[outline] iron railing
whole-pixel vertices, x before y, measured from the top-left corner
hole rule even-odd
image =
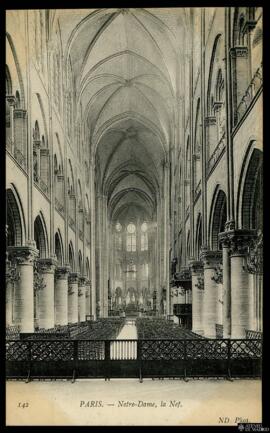
[[[17,378],[61,378],[98,377],[108,379],[112,377],[127,377],[143,379],[143,377],[225,377],[229,378],[238,377],[260,377],[261,373],[262,339],[216,339],[134,340],[34,340],[10,340],[6,342],[6,379]]]

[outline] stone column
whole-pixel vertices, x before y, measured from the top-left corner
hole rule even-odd
[[[15,302],[15,306],[14,310],[16,321],[20,327],[21,332],[34,332],[34,292],[33,269],[33,263],[38,255],[38,250],[32,246],[22,246],[14,247],[8,247],[9,256],[15,260],[16,260],[19,279],[16,286]]]
[[[221,259],[222,255],[221,251],[210,251],[203,248],[200,257],[204,264],[204,284],[203,307],[203,324],[204,336],[208,338],[216,338],[216,326],[218,318],[218,284],[214,281],[215,273],[215,267],[221,263]]]
[[[214,116],[209,116],[205,118],[206,138],[208,145],[208,158],[209,158],[217,145],[218,141],[217,132],[216,117]]]
[[[203,276],[204,278],[203,269],[203,263],[200,261],[191,261],[190,265],[192,280],[192,332],[202,335],[204,334],[203,327],[203,315],[202,317],[203,309],[203,299],[204,295]]]
[[[7,95],[6,98],[7,101],[9,105],[10,113],[10,133],[9,137],[5,137],[10,140],[10,141],[6,143],[8,147],[12,154],[14,153],[14,109],[16,101],[16,100],[15,96],[11,95]]]
[[[227,236],[226,232],[224,232],[219,234],[219,239],[222,244],[222,251],[223,283],[223,294],[222,298],[223,302],[223,315],[222,319],[223,329],[223,338],[230,338],[231,334],[231,282],[230,275],[231,271],[230,268],[229,245],[229,240]]]
[[[85,283],[85,316],[88,316],[92,314],[91,311],[91,285],[90,280],[86,278]]]
[[[232,231],[228,231],[227,235],[230,242],[231,280],[231,338],[245,338],[246,332],[250,325],[250,304],[252,301],[252,292],[249,283],[249,274],[246,268],[246,257],[248,250],[249,243],[256,237],[256,230],[236,230]]]
[[[38,259],[38,269],[43,279],[44,287],[38,291],[38,319],[39,327],[47,329],[53,328],[55,323],[54,310],[54,274],[55,268],[57,264],[56,260],[50,258],[46,259]]]
[[[78,280],[79,276],[78,273],[72,273],[69,275],[68,282],[68,323],[77,323],[78,321]]]
[[[12,281],[6,278],[6,326],[8,326],[12,324],[12,307],[13,289],[13,285]]]
[[[78,321],[80,322],[84,322],[85,320],[85,306],[86,302],[85,291],[85,278],[83,277],[79,277],[78,286]]]
[[[71,266],[67,265],[62,267],[58,267],[55,272],[55,325],[68,325],[68,278]]]

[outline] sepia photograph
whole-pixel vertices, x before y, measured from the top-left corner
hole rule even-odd
[[[5,168],[5,216],[5,291],[6,309],[5,332],[6,426],[234,426],[240,431],[270,431],[262,422],[263,255],[263,7],[176,7],[69,9],[6,9],[5,96]]]

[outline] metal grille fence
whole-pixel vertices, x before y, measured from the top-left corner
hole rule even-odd
[[[262,339],[208,339],[156,340],[82,340],[6,340],[6,378],[26,377],[71,377],[141,377],[191,377],[200,376],[215,377],[219,376],[242,377],[259,377],[261,373]]]

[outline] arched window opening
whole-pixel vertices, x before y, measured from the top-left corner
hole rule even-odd
[[[62,249],[62,245],[59,233],[56,233],[55,236],[55,254],[57,258],[58,265],[63,265],[63,258]]]
[[[148,232],[147,234],[148,227],[146,222],[144,222],[141,227],[141,251],[147,251],[148,249]]]
[[[259,149],[255,149],[252,155],[250,160],[245,178],[242,200],[242,225],[244,229],[263,229],[263,176],[262,153]]]
[[[78,260],[79,272],[82,277],[83,274],[83,266],[82,255],[81,251],[79,251],[78,256]]]
[[[46,244],[47,246],[46,237],[45,228],[40,217],[41,216],[37,216],[34,222],[34,239],[36,243],[36,246],[39,251],[39,258],[46,258],[47,256],[47,249]]]
[[[16,109],[20,109],[21,107],[21,100],[19,91],[16,91],[15,98],[15,107]]]
[[[23,241],[23,228],[19,208],[17,202],[13,193],[11,189],[6,190],[6,214],[7,236],[7,246],[21,246]]]
[[[127,236],[126,240],[127,244],[127,251],[130,252],[135,252],[136,250],[136,228],[134,224],[133,223],[129,223],[127,227]]]
[[[213,250],[218,250],[222,249],[222,245],[219,243],[219,239],[218,236],[220,232],[224,232],[225,230],[225,226],[227,218],[227,204],[226,197],[225,193],[221,190],[220,190],[217,195],[214,206],[213,213],[212,221],[211,242],[211,246]]]
[[[75,267],[74,252],[72,244],[70,242],[69,247],[69,264],[72,272],[75,272]]]

